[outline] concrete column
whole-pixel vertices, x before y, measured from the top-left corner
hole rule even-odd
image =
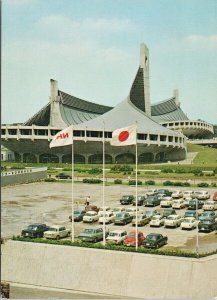
[[[60,163],[62,163],[62,160],[63,154],[55,154],[58,156],[59,162]]]
[[[23,153],[19,153],[21,158],[21,163],[25,162],[23,160],[23,156],[24,154]]]
[[[37,157],[36,158],[37,163],[39,163],[39,154],[33,154]]]
[[[145,108],[145,113],[149,116],[151,116],[151,112],[150,97],[150,93],[149,74],[149,51],[147,47],[143,42],[140,46],[140,66],[143,70],[144,89]]]
[[[179,97],[179,91],[180,90],[176,89],[173,91],[173,95],[175,98],[175,102],[177,106],[180,106],[181,102],[180,104]]]
[[[85,160],[85,164],[88,164],[88,155],[84,155]]]

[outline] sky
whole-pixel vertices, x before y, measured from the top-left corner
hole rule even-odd
[[[57,80],[59,89],[82,99],[105,105],[114,106],[126,98],[129,92],[139,66],[139,53],[140,43],[144,43],[149,47],[150,75],[150,92],[151,104],[170,98],[173,94],[173,89],[178,89],[182,108],[189,118],[194,120],[201,119],[217,125],[217,0],[2,0],[2,93],[1,113],[2,123],[14,123],[26,121],[48,103],[50,94],[50,78]]]

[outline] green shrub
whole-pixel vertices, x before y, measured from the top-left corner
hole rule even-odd
[[[174,172],[177,173],[188,173],[188,170],[184,168],[177,168],[177,170],[176,168]]]
[[[47,178],[43,181],[48,182],[55,182],[57,180],[54,178]]]
[[[211,185],[213,187],[217,187],[217,183],[212,182]]]
[[[83,183],[95,184],[100,183],[103,181],[100,179],[93,179],[89,178],[91,179],[83,179]]]
[[[68,168],[63,168],[63,171],[71,171],[73,169],[71,168],[66,167]],[[74,170],[75,172],[75,169]]]
[[[197,186],[200,187],[209,187],[209,184],[205,182],[200,182],[202,183],[198,183]]]
[[[203,176],[203,173],[201,169],[193,169],[191,172],[196,176]]]
[[[128,185],[136,185],[136,180],[129,180],[128,183]],[[142,181],[137,180],[137,185],[142,185]]]
[[[93,169],[89,169],[88,172],[90,174],[98,174],[102,173],[102,169],[98,168],[91,168]]]
[[[115,179],[114,182],[114,184],[122,184],[122,180],[120,179]]]
[[[167,186],[173,186],[173,182],[169,181],[166,181],[162,183],[164,184],[162,185]]]
[[[173,173],[174,172],[172,168],[164,168],[160,171],[163,173]]]
[[[188,182],[183,182],[183,186],[188,187],[190,187],[192,185]]]
[[[121,166],[123,165],[116,165],[112,167],[111,166],[111,171],[127,172],[129,172],[133,171],[133,167],[126,165]]]
[[[145,180],[145,185],[155,185],[155,181],[151,180],[147,180],[146,182]]]

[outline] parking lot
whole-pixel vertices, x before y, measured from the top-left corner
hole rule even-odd
[[[70,182],[61,182],[49,183],[44,182],[40,183],[36,183],[20,185],[2,188],[2,238],[9,238],[15,235],[19,235],[26,226],[33,223],[46,223],[47,225],[60,224],[70,228],[69,216],[71,213],[71,186]],[[178,249],[194,251],[196,246],[196,237],[197,231],[196,229],[188,231],[177,228],[152,228],[149,224],[138,228],[145,236],[150,233],[161,233],[168,236],[168,245],[164,246],[165,249]],[[90,196],[90,203],[98,206],[102,206],[102,186],[98,185],[80,184],[76,183],[74,186],[74,204],[75,208],[84,208],[84,204],[87,196]],[[105,186],[105,205],[111,207],[121,206],[119,201],[122,196],[128,194],[135,194],[135,187],[120,185]],[[199,252],[214,251],[217,247],[217,236],[216,232],[204,233],[199,232]],[[96,222],[92,224],[78,222],[74,224],[75,232],[76,238],[83,228],[102,226]],[[105,226],[110,230],[124,228],[128,233],[134,228],[131,223],[124,226],[119,226],[111,224]],[[144,187],[138,186],[138,194],[145,194],[149,187]],[[159,209],[160,205],[154,208],[144,207],[140,207],[141,210],[152,209]],[[184,215],[185,209],[176,210],[177,214]],[[216,191],[213,189],[209,189],[211,196]],[[178,188],[184,190],[189,190],[189,188]],[[175,188],[170,188],[171,191],[177,189]],[[199,188],[196,189],[192,188],[192,190],[199,190]]]

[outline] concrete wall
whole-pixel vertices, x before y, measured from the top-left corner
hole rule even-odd
[[[18,184],[33,182],[46,179],[47,177],[47,169],[46,167],[44,168],[29,169],[19,170],[14,170],[3,172],[1,172],[1,186],[13,185]]]
[[[217,272],[217,255],[201,259],[170,257],[159,256],[135,253],[128,253],[102,250],[71,247],[11,241],[7,241],[2,248],[2,280],[16,283],[73,290],[78,291],[85,291],[91,293],[99,293],[117,296],[144,298],[198,298],[202,299],[209,298],[217,297],[217,286],[216,282]]]

